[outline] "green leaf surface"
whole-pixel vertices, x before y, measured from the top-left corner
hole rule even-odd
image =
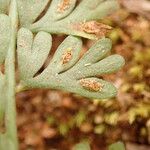
[[[53,21],[57,21],[64,18],[70,14],[73,10],[76,4],[76,1],[78,0],[70,0],[69,4],[68,2],[69,6],[68,6],[66,1],[66,5],[63,9],[63,0],[52,0],[50,7],[48,10],[46,15],[48,16],[44,16],[49,20]]]
[[[50,0],[16,0],[18,1],[18,5],[19,17],[21,26],[25,26],[34,22],[38,17],[44,10],[47,5],[48,5],[49,1]]]
[[[81,47],[82,49],[82,44],[81,39],[71,36],[67,37],[58,48],[55,53],[51,61],[47,67],[40,74],[34,77],[30,75],[36,65],[36,61],[30,61],[29,57],[30,58],[29,54],[25,55],[26,52],[31,51],[30,45],[32,45],[31,32],[25,40],[29,39],[30,43],[28,47],[21,44],[21,48],[19,45],[18,48],[19,67],[20,73],[24,76],[21,76],[22,82],[27,88],[48,88],[65,90],[74,93],[87,97],[92,98],[96,98],[101,99],[110,97],[114,97],[116,94],[116,88],[110,83],[96,77],[98,75],[108,74],[109,73],[114,72],[121,68],[124,64],[124,59],[119,55],[114,55],[106,57],[111,48],[111,42],[108,38],[103,38],[96,42],[95,45],[90,48],[90,50],[85,53],[81,59],[79,59],[80,53]],[[22,41],[21,37],[25,37],[23,32],[19,31],[18,38],[18,45]],[[43,57],[41,52],[39,57]],[[28,63],[28,65],[22,63]]]
[[[97,38],[95,34],[96,33],[89,33],[85,31],[84,30],[82,26],[85,23],[91,21],[98,20],[102,19],[113,12],[118,8],[118,4],[116,0],[81,0],[77,5],[77,0],[52,0],[51,3],[47,0],[39,0],[38,2],[34,2],[37,0],[18,0],[18,4],[19,16],[21,24],[21,25],[28,28],[34,32],[44,31],[55,34],[66,34],[79,36],[91,39],[93,39]]]
[[[10,40],[10,20],[8,16],[3,14],[0,14],[0,64],[2,64],[4,62],[7,52]]]
[[[52,42],[52,40],[51,35],[45,32],[42,32],[42,31],[37,34],[33,40],[33,36],[32,32],[27,29],[23,28],[19,30],[18,35],[18,57],[20,72],[20,77],[23,79],[25,79],[33,77],[38,71],[42,66],[44,63],[46,58],[47,58],[51,48]]]
[[[78,61],[82,47],[82,42],[80,38],[71,36],[68,36],[61,44],[58,48],[50,64],[47,69],[47,70],[54,68],[56,68],[52,70],[55,70],[56,73],[59,73],[68,69],[71,67]],[[70,57],[70,61],[69,59]]]

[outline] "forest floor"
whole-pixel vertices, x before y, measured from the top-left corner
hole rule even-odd
[[[36,90],[24,92],[17,95],[17,113],[18,111],[17,121],[20,144],[20,150],[71,150],[72,146],[81,141],[88,140],[92,150],[106,150],[106,146],[117,141],[123,141],[126,145],[127,150],[150,150],[150,21],[142,16],[133,13],[129,13],[126,9],[121,9],[111,17],[106,18],[103,22],[113,27],[111,31],[107,36],[112,39],[113,43],[112,53],[117,53],[123,56],[126,61],[126,66],[118,72],[112,75],[104,76],[104,78],[114,83],[114,84],[118,89],[118,94],[115,98],[107,100],[90,100],[77,95],[55,90]],[[64,38],[63,36],[54,37],[54,44],[53,49],[55,49]],[[84,51],[86,51],[92,43],[84,39]]]

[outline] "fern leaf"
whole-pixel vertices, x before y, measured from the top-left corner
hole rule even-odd
[[[19,18],[21,26],[25,26],[34,22],[38,17],[44,10],[47,5],[48,5],[49,1],[50,0],[37,0],[39,1],[35,0],[18,0],[18,4]]]
[[[96,32],[99,32],[111,29],[109,26],[102,25],[94,21],[101,19],[107,15],[110,14],[118,8],[117,1],[115,0],[81,0],[78,5],[76,0],[52,0],[51,4],[47,0],[35,2],[37,0],[18,0],[18,8],[20,16],[21,25],[28,28],[34,32],[44,31],[55,34],[63,34],[74,35],[83,37],[91,39],[94,39],[98,37],[96,36],[104,36],[99,33]],[[26,13],[26,12],[30,12],[31,13]]]
[[[46,88],[59,89],[69,91],[86,97],[93,98],[98,98],[100,99],[105,98],[112,97],[116,95],[116,88],[110,83],[96,77],[97,75],[101,75],[111,73],[116,71],[121,68],[124,64],[124,59],[119,55],[114,55],[106,57],[111,48],[111,42],[108,38],[103,38],[96,42],[97,43],[88,50],[80,60],[79,56],[82,45],[81,39],[73,36],[68,36],[58,48],[55,53],[49,65],[45,69],[42,73],[34,77],[35,72],[31,75],[30,73],[34,70],[38,71],[38,69],[33,69],[36,65],[36,61],[31,57],[27,54],[26,56],[24,53],[30,50],[30,46],[33,43],[26,42],[27,46],[23,47],[25,44],[21,44],[21,48],[19,45],[18,48],[19,68],[21,74],[25,74],[25,77],[22,77],[22,83],[28,88]],[[25,32],[19,31],[18,38],[18,43],[23,43],[22,37],[29,36],[25,38],[30,40],[28,41],[33,41],[30,39],[30,35],[27,35]],[[34,55],[37,55],[38,51],[37,52],[33,47],[33,51],[35,51]],[[28,67],[22,62],[27,63],[28,61],[28,65],[32,67]],[[28,32],[31,32],[26,29],[22,29]],[[41,52],[40,57],[43,57]],[[29,47],[29,50],[26,48]]]
[[[37,71],[41,68],[44,63],[46,58],[47,58],[52,44],[52,40],[51,35],[45,32],[39,32],[33,40],[33,36],[32,32],[27,29],[23,28],[19,30],[18,35],[18,55],[19,67],[21,71],[20,72],[20,77],[23,79],[25,79],[33,77]]]

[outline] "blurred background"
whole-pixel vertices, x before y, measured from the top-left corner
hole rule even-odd
[[[20,150],[70,150],[75,144],[84,140],[88,141],[92,150],[106,150],[108,145],[120,140],[124,142],[127,150],[150,150],[150,0],[119,0],[121,7],[117,12],[106,18],[102,22],[113,27],[111,31],[106,36],[112,39],[113,43],[112,53],[117,53],[123,56],[126,61],[126,65],[118,73],[103,77],[107,80],[113,82],[118,89],[118,94],[114,99],[97,100],[99,99],[92,100],[81,97],[77,95],[55,90],[36,90],[23,92],[17,95],[17,112],[18,110],[17,122],[19,134],[20,146]],[[53,36],[53,50],[55,50],[65,37],[63,36]],[[84,39],[83,53],[94,43]]]

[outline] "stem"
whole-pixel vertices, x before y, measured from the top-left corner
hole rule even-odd
[[[5,65],[6,83],[6,91],[5,100],[6,104],[5,111],[5,121],[6,131],[4,135],[0,135],[0,149],[3,150],[17,150],[18,148],[17,132],[16,121],[16,112],[15,93],[15,58],[16,42],[16,38],[18,23],[17,3],[16,1],[17,0],[11,0],[10,7],[9,15],[11,20],[11,33],[10,42],[6,59]]]
[[[3,118],[4,120],[3,116],[4,118],[5,106],[5,102],[4,98],[5,88],[4,90],[5,86],[5,83],[4,85],[5,79],[4,75],[0,72],[0,93],[1,91],[0,96],[0,131],[1,133],[1,128],[3,128]]]

